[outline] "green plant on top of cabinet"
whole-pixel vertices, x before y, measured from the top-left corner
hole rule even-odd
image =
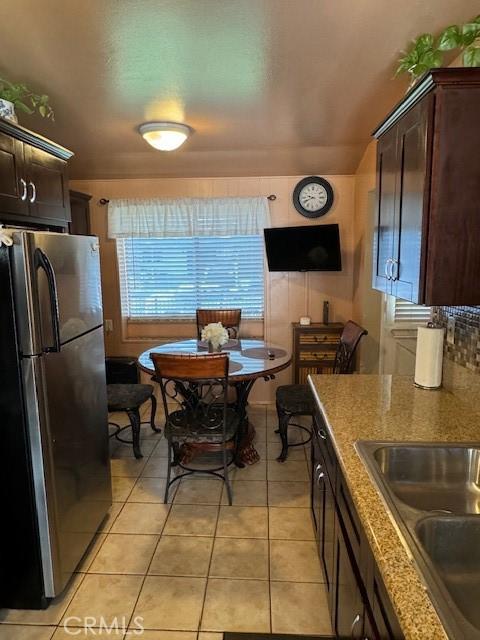
[[[480,69],[453,68],[433,70],[420,81],[394,109],[372,134],[378,139],[377,158],[376,225],[374,235],[373,288],[417,304],[434,305],[480,305],[480,242],[480,217],[478,213],[478,200],[480,193],[480,128],[477,123],[480,110]]]

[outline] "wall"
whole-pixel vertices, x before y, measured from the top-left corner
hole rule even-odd
[[[381,332],[382,295],[371,287],[373,236],[375,209],[376,162],[376,142],[372,141],[367,148],[359,165],[355,177],[354,258],[354,273],[353,314],[354,320],[367,329],[369,334],[360,343],[357,365],[360,373],[378,373],[378,368]]]
[[[294,208],[291,199],[293,188],[303,176],[290,177],[141,179],[90,181],[71,181],[71,188],[91,195],[91,229],[100,239],[104,309],[104,317],[114,320],[114,331],[106,336],[106,349],[108,355],[136,355],[167,338],[192,337],[196,332],[193,324],[164,323],[152,325],[136,325],[136,332],[123,335],[115,247],[115,242],[107,238],[107,208],[98,204],[99,198],[188,197],[264,196],[275,194],[277,198],[270,206],[273,226],[309,225],[320,222],[339,223],[342,246],[343,271],[339,273],[273,273],[266,276],[266,303],[265,326],[260,323],[250,323],[242,328],[247,335],[265,335],[269,341],[287,347],[291,345],[291,323],[308,314],[315,321],[321,320],[323,299],[330,301],[331,321],[345,321],[352,317],[354,257],[354,232],[355,176],[328,176],[335,193],[335,201],[331,211],[323,220],[311,221],[299,215]],[[271,402],[276,384],[291,382],[291,371],[280,373],[275,383],[256,385],[251,400]]]

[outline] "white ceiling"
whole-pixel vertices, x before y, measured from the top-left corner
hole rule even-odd
[[[75,151],[70,173],[73,178],[98,178],[166,176],[213,176],[341,174],[354,172],[369,139],[370,131],[403,94],[409,80],[393,77],[398,52],[423,31],[437,32],[449,24],[465,21],[478,13],[478,0],[2,0],[0,7],[1,73],[13,80],[24,80],[40,92],[49,94],[56,113],[55,124],[20,114],[21,122]],[[141,122],[152,119],[176,120],[188,123],[197,131],[180,150],[163,154],[147,146],[135,129]]]

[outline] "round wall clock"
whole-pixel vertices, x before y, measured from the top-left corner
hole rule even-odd
[[[297,211],[302,215],[309,218],[316,218],[325,215],[330,209],[333,203],[334,195],[332,187],[328,181],[323,178],[316,176],[310,176],[301,180],[296,186],[293,192],[293,203]]]

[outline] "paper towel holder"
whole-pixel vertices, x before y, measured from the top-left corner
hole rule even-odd
[[[414,383],[415,387],[423,390],[436,391],[440,390],[442,387],[442,381],[440,376],[440,384],[433,386],[422,385],[415,380],[416,374],[415,370]],[[425,328],[432,329],[442,329],[444,335],[444,328],[440,324],[431,320],[426,323]],[[442,366],[441,362],[443,359],[443,348],[442,353],[440,364]],[[418,356],[418,351],[417,354]]]

